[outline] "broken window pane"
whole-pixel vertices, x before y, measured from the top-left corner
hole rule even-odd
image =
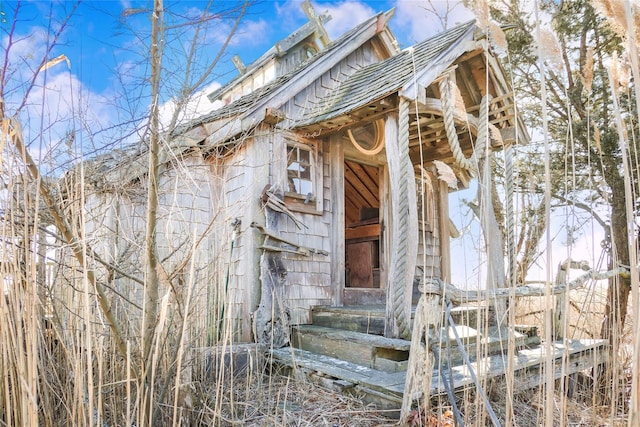
[[[287,162],[288,192],[295,193],[306,196],[314,192],[312,155],[312,147],[291,144],[287,146]]]

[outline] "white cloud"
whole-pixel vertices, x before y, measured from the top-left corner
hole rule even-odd
[[[250,45],[248,46],[263,44],[265,39],[270,38],[270,29],[272,24],[270,24],[262,18],[261,20],[253,21],[247,20],[242,23],[234,35],[232,41],[232,45]]]
[[[212,103],[208,100],[207,95],[221,87],[220,83],[216,82],[213,82],[194,95],[182,112],[179,116],[179,123],[194,119],[221,107],[224,104],[218,100]],[[169,124],[175,110],[176,104],[174,100],[171,100],[160,106],[160,122],[165,126]]]
[[[353,0],[344,0],[346,1],[328,2],[312,2],[313,6],[318,14],[330,14],[331,20],[324,25],[332,40],[335,39],[358,24],[379,12],[364,2]],[[288,0],[282,3],[275,3],[276,14],[282,27],[291,29],[296,28],[303,24],[307,19],[300,5],[302,3],[298,0]]]
[[[277,18],[280,23],[281,28],[286,29],[292,29],[298,27],[301,21],[306,20],[300,4],[300,0],[287,0],[282,3],[274,3]]]
[[[412,44],[419,42],[445,29],[445,25],[449,28],[459,23],[466,22],[474,17],[472,12],[464,8],[460,1],[459,3],[444,1],[435,1],[431,2],[434,6],[435,11],[431,9],[428,3],[423,1],[403,0],[397,0],[396,5],[396,14],[392,26],[400,31],[405,32],[405,38]]]
[[[73,71],[80,69],[79,64],[71,64],[71,70],[65,61],[55,65],[38,75],[31,85],[34,76],[43,58],[47,53],[46,47],[48,38],[47,31],[40,27],[32,27],[23,34],[14,34],[14,44],[9,47],[7,39],[3,39],[2,44],[5,49],[9,48],[9,76],[5,90],[5,113],[11,116],[17,114],[20,118],[24,137],[33,157],[41,162],[45,173],[60,171],[59,166],[68,167],[67,163],[74,156],[81,155],[84,150],[94,151],[94,144],[101,144],[93,138],[93,134],[102,129],[107,129],[118,123],[111,98],[117,95],[99,94],[87,88]],[[47,60],[64,53],[64,46],[48,55]],[[69,135],[76,135],[70,147],[63,143],[71,141]],[[114,141],[112,136],[102,144]]]
[[[325,24],[326,29],[332,39],[335,39],[358,24],[375,15],[378,11],[363,3],[358,1],[347,0],[342,2],[334,3],[319,3],[314,6],[319,13],[326,12],[333,18]]]
[[[394,0],[390,2],[374,1],[367,2],[354,0],[345,0],[343,1],[334,1],[314,2],[314,7],[318,13],[329,13],[332,18],[325,26],[333,40],[348,30],[379,12],[396,7],[395,14],[390,23],[396,37],[401,41],[401,45],[410,45],[423,40],[443,30],[444,26],[443,20],[446,15],[447,28],[474,18],[472,12],[462,6],[462,2],[438,0],[432,1],[435,10],[431,11],[429,2],[414,0]],[[288,0],[282,3],[275,3],[276,12],[284,27],[298,26],[306,20],[299,1]]]

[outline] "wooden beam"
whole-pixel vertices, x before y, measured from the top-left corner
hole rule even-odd
[[[451,233],[450,226],[449,203],[448,194],[448,184],[438,178],[438,223],[440,247],[440,261],[441,277],[444,282],[450,282],[451,278],[451,270],[450,261],[451,257],[450,250],[450,237]]]
[[[240,74],[243,75],[246,73],[246,67],[239,56],[235,54],[232,58],[232,61],[234,65]]]
[[[349,162],[345,167],[345,182],[349,182],[357,193],[362,197],[363,205],[371,207],[376,207],[379,203],[377,191],[378,189],[378,183],[373,181],[364,168],[356,162]]]
[[[347,240],[352,239],[371,237],[378,237],[380,234],[380,224],[371,224],[369,225],[365,225],[353,228],[347,228],[345,231],[345,237]]]
[[[275,125],[283,121],[286,117],[285,112],[280,109],[273,107],[267,107],[265,114],[264,122],[270,125]]]
[[[444,114],[442,104],[440,100],[435,98],[426,98],[425,103],[418,103],[418,114],[430,114],[442,116]],[[479,122],[478,118],[462,110],[456,109],[454,112],[454,120],[456,124],[467,125],[469,126],[472,133],[477,134]]]
[[[433,82],[455,61],[462,55],[477,48],[477,43],[473,40],[474,26],[470,26],[469,30],[458,38],[451,46],[432,61],[431,65],[418,72],[415,78],[402,88],[399,93],[401,96],[411,100],[416,99],[417,89],[415,85],[420,85],[423,87],[427,87]]]
[[[501,288],[478,290],[469,290],[461,289],[450,283],[443,281],[438,281],[437,285],[440,289],[439,294],[445,295],[454,303],[465,304],[475,302],[482,302],[500,299],[505,299],[510,298],[512,294],[516,297],[544,297],[547,291],[546,284],[534,285],[529,285],[519,284],[513,288]],[[555,295],[571,291],[583,287],[589,281],[605,280],[623,274],[628,274],[629,270],[623,266],[606,272],[590,271],[565,284],[553,285],[549,291],[551,295]],[[434,288],[433,284],[429,284],[428,288],[429,292],[434,292]]]
[[[340,135],[335,134],[329,137],[329,160],[331,177],[330,180],[330,199],[332,220],[331,235],[331,272],[332,294],[332,304],[339,306],[343,305],[343,293],[345,285],[345,206],[344,183],[344,155],[343,146]]]
[[[311,22],[315,25],[316,32],[318,35],[318,37],[325,47],[329,44],[331,40],[327,32],[324,27],[322,19],[318,15],[309,0],[305,0],[301,5],[301,7],[309,20]]]

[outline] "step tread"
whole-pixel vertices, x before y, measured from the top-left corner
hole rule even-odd
[[[312,307],[312,313],[315,314],[328,313],[361,316],[379,317],[384,318],[386,314],[386,309],[384,304],[369,304],[367,305],[341,306],[316,306]],[[411,311],[413,316],[415,314],[416,306],[412,306]]]
[[[334,313],[350,315],[368,315],[375,316],[384,317],[385,313],[385,305],[359,305],[357,306],[346,306],[342,307],[330,306],[314,306],[311,311],[315,314],[324,313]]]
[[[385,392],[392,390],[397,395],[399,389],[401,394],[404,386],[405,378],[405,372],[390,373],[370,368],[328,356],[300,349],[289,347],[285,348],[270,350],[270,355],[278,362],[295,369],[300,367],[352,383],[366,386],[378,391]]]
[[[305,334],[319,336],[329,339],[361,344],[381,348],[389,348],[397,350],[406,351],[410,349],[411,342],[403,339],[389,338],[377,335],[373,335],[364,333],[339,329],[316,325],[298,325],[293,327],[295,333]]]
[[[554,363],[555,378],[559,378],[562,371],[566,376],[604,362],[608,359],[607,344],[605,340],[594,340],[584,339],[551,343],[551,352]],[[515,352],[512,363],[513,373],[517,379],[513,386],[518,390],[523,390],[537,386],[542,379],[539,375],[535,375],[532,371],[541,369],[545,362],[545,345],[530,349],[520,349]],[[503,375],[508,371],[508,356],[500,354],[486,356],[477,361],[470,363],[476,373],[484,371],[486,378],[492,378]],[[456,389],[474,384],[467,365],[462,363],[448,367],[444,371],[448,381],[452,377]],[[432,391],[444,392],[444,387],[439,370],[433,369]],[[563,367],[562,359],[566,355],[570,362]]]

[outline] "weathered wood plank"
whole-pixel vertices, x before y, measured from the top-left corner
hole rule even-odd
[[[383,304],[386,298],[386,293],[384,289],[372,288],[368,289],[364,288],[344,288],[343,301],[345,305],[370,304]]]
[[[438,189],[437,193],[438,201],[438,221],[439,241],[440,268],[442,280],[446,282],[450,281],[451,275],[450,250],[450,232],[449,209],[448,184],[441,180],[437,180],[438,184]]]
[[[554,360],[554,379],[561,378],[563,374],[568,375],[605,363],[608,359],[607,343],[603,340],[567,340],[564,344],[560,342],[552,344],[552,356]],[[518,392],[543,384],[544,378],[537,373],[542,369],[545,359],[545,350],[542,346],[534,349],[523,349],[516,352],[513,362],[513,374],[516,378],[514,384]],[[508,363],[505,355],[496,355],[471,363],[472,367],[476,373],[483,372],[486,378],[493,378],[503,375],[507,372]],[[467,367],[462,365],[448,368],[446,376],[451,375],[456,389],[460,389],[474,384]],[[433,372],[432,394],[445,392],[440,373]],[[568,356],[568,363],[563,367],[562,359],[565,352]]]
[[[285,348],[273,350],[270,352],[274,360],[296,369],[301,367],[306,368],[318,373],[368,387],[379,392],[388,392],[392,387],[396,387],[404,382],[404,373],[388,373],[377,370],[345,361],[299,349]],[[391,393],[389,397],[398,400],[398,393]]]
[[[384,332],[384,316],[380,315],[374,316],[362,314],[335,313],[312,310],[312,321],[315,325],[347,330],[371,334],[382,335]]]
[[[364,225],[357,227],[349,228],[345,229],[345,240],[354,239],[370,237],[378,237],[380,234],[380,224],[370,224],[368,225]]]
[[[356,344],[360,344],[371,347],[388,348],[405,351],[410,350],[410,341],[399,339],[361,333],[318,326],[314,325],[298,325],[294,327],[294,334],[319,336],[336,340],[342,341],[341,345],[351,346]]]
[[[405,372],[390,373],[381,371],[330,357],[292,348],[284,348],[270,351],[273,360],[296,369],[303,368],[320,374],[325,377],[330,377],[376,391],[396,402],[399,408],[401,403],[400,398],[404,392]],[[607,343],[603,340],[569,340],[562,343],[554,343],[552,347],[552,356],[554,360],[554,378],[558,378],[588,369],[606,362],[608,358]],[[517,350],[513,362],[513,373],[517,390],[520,391],[540,385],[543,378],[538,372],[545,360],[544,348]],[[457,391],[474,386],[469,370],[466,365],[446,367],[442,374],[439,369],[434,369],[431,396],[445,393],[443,374],[447,381],[453,380],[453,389]],[[476,373],[481,373],[480,381],[505,375],[508,364],[503,354],[484,358],[478,362],[470,364]],[[568,363],[562,364],[563,354],[568,354]],[[413,398],[421,398],[418,392]]]
[[[333,285],[333,291],[332,300],[335,305],[343,305],[343,299],[342,290],[344,289],[345,281],[344,271],[345,269],[345,245],[344,241],[345,219],[344,170],[344,156],[343,145],[338,135],[332,135],[329,141],[330,179],[330,187],[331,196],[330,205],[332,227],[330,229],[332,246],[331,267],[331,282]]]
[[[411,343],[403,340],[391,339],[376,335],[330,328],[314,325],[300,325],[293,328],[292,341],[295,347],[369,367],[388,372],[398,372],[406,369],[406,362],[409,356],[408,351]]]
[[[380,317],[384,318],[385,306],[380,304],[376,304],[372,305],[366,305],[344,306],[317,306],[313,308],[314,312],[321,313],[321,312],[341,314],[366,315]]]
[[[526,285],[516,286],[515,289],[506,288],[479,290],[463,290],[458,288],[454,285],[444,282],[440,282],[441,290],[455,303],[467,303],[497,299],[509,298],[514,293],[516,297],[529,297],[533,296],[540,297],[545,295],[547,291],[544,284],[538,285]],[[625,267],[621,267],[605,272],[590,271],[580,276],[567,284],[551,286],[550,293],[554,295],[580,288],[589,280],[604,280],[629,271]]]

